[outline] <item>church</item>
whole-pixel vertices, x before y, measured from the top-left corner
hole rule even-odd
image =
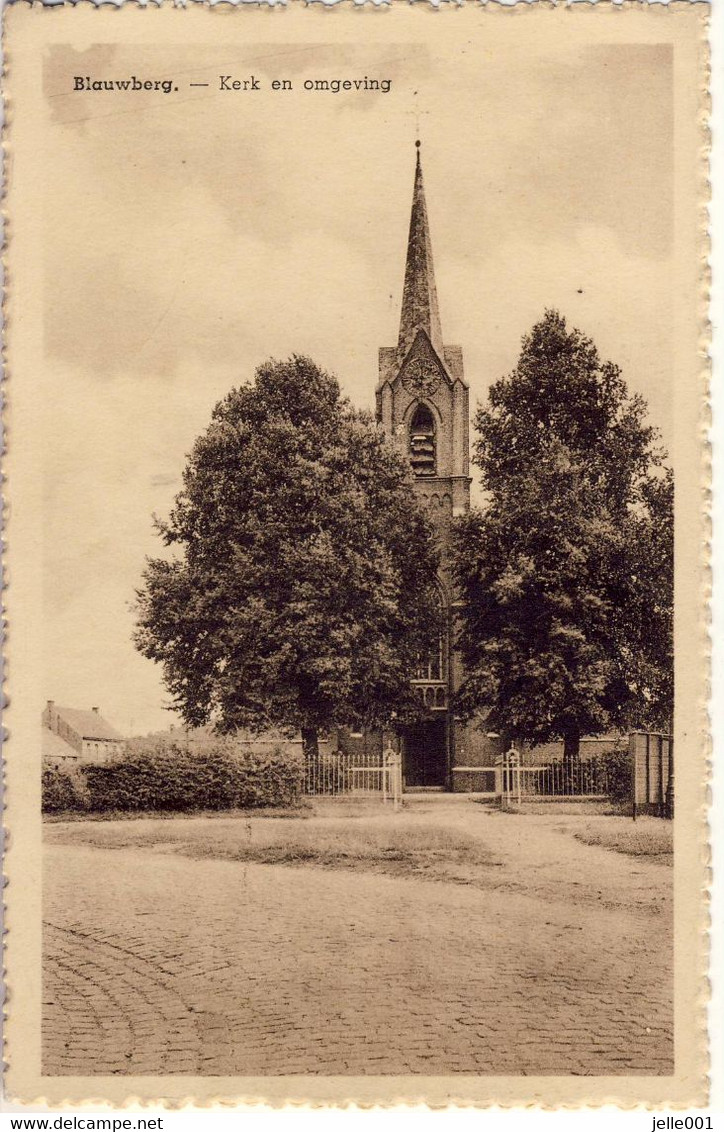
[[[501,740],[455,718],[453,696],[461,681],[460,658],[452,646],[455,603],[449,560],[450,529],[453,518],[465,514],[470,506],[469,443],[469,387],[465,379],[462,347],[444,343],[436,289],[431,239],[418,140],[398,339],[396,345],[380,347],[376,402],[377,420],[389,442],[408,456],[413,470],[415,489],[437,530],[442,556],[438,581],[444,628],[437,650],[413,677],[425,714],[415,726],[406,728],[400,737],[405,788],[457,791],[488,791],[493,788],[494,762],[501,749]],[[380,736],[345,734],[342,744],[353,753],[379,746]]]

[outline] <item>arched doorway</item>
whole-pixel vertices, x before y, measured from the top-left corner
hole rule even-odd
[[[445,714],[438,718],[431,718],[407,727],[402,735],[403,777],[405,789],[418,787],[431,788],[444,788],[447,781],[448,754],[447,749],[447,719]]]
[[[448,629],[444,596],[439,592],[440,629],[436,643],[427,656],[422,658],[413,676],[412,683],[418,694],[422,714],[420,720],[406,728],[402,735],[403,779],[406,788],[422,787],[443,789],[447,784],[449,756],[448,730],[449,710],[448,685]]]

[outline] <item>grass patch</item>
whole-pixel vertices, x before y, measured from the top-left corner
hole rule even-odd
[[[348,868],[398,875],[419,875],[471,884],[471,871],[499,863],[476,837],[419,821],[407,826],[379,816],[344,819],[290,816],[271,822],[255,817],[186,818],[175,822],[156,818],[142,821],[68,823],[49,826],[45,834],[51,843],[84,844],[107,849],[142,849],[176,853],[196,859],[216,859],[267,864],[343,869]]]
[[[88,812],[68,811],[42,815],[43,824],[101,822],[173,821],[196,820],[223,820],[245,818],[253,816],[267,819],[304,818],[311,815],[313,811],[312,804],[304,800],[291,806],[281,807],[258,807],[242,809],[183,811],[92,811]]]
[[[667,820],[652,818],[643,818],[634,823],[631,819],[619,818],[611,818],[600,822],[590,822],[583,829],[570,830],[576,839],[586,844],[605,848],[634,857],[644,857],[666,863],[671,863],[673,858],[673,823]]]

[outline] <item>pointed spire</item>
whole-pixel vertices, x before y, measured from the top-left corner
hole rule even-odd
[[[425,199],[420,154],[420,141],[416,140],[417,156],[409,234],[398,346],[400,354],[407,353],[419,329],[424,329],[437,353],[442,356],[443,348],[431,244]]]

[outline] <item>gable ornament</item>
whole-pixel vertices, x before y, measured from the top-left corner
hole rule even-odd
[[[438,367],[430,360],[422,358],[414,358],[406,366],[402,375],[402,383],[405,389],[417,396],[429,396],[437,389],[440,379]]]

